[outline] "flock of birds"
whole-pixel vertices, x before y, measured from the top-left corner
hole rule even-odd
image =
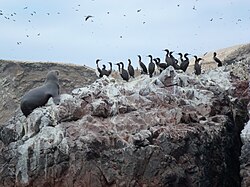
[[[173,55],[174,51],[170,51],[167,49],[164,50],[166,52],[165,61],[161,62],[160,58],[153,58],[152,55],[147,55],[150,59],[147,69],[146,65],[142,62],[142,59],[140,55],[138,55],[139,61],[138,59],[139,66],[141,70],[141,74],[148,74],[151,79],[155,73],[157,68],[160,73],[168,67],[173,66],[175,70],[181,70],[185,73],[189,65],[189,60],[188,56],[192,54],[186,53],[183,55],[182,53],[178,53],[179,57],[180,55],[179,62]],[[124,67],[124,63],[122,62],[117,63],[115,64],[116,66],[117,64],[119,73],[122,79],[126,81],[129,81],[130,76],[131,77],[135,78],[135,72],[134,68],[131,64],[131,60],[129,58],[128,60],[128,64],[127,71]],[[99,66],[99,62],[102,60],[97,58],[96,63],[97,69],[100,78],[104,76],[108,76],[111,75],[112,71],[112,63],[108,62],[110,67],[106,70],[106,65],[102,65],[102,70]],[[194,71],[195,75],[200,75],[201,73],[201,65],[200,61],[204,60],[201,58],[198,58],[196,55],[192,56],[195,58]],[[213,54],[213,60],[217,63],[218,67],[222,67],[222,63],[220,59],[216,56],[217,54],[215,51]]]

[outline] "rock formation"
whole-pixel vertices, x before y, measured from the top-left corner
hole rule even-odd
[[[137,186],[208,186],[240,186],[240,163],[239,159],[241,148],[240,133],[244,124],[248,120],[246,107],[250,97],[241,97],[248,85],[248,63],[238,63],[206,72],[198,77],[177,72],[170,66],[158,76],[150,79],[146,74],[140,76],[128,83],[122,80],[104,77],[87,86],[82,86],[62,95],[60,105],[56,106],[51,102],[46,106],[35,110],[27,119],[18,112],[7,122],[0,127],[0,186],[31,186],[42,187],[53,186],[62,187],[71,186],[92,187],[110,186],[114,187]],[[29,138],[24,141],[22,127],[23,123],[28,123],[29,131]],[[61,87],[65,86],[64,79]]]
[[[34,63],[20,62],[8,61],[0,60],[0,95],[3,97],[0,97],[0,126],[9,119],[13,116],[20,103],[20,99],[24,94],[26,92],[32,88],[42,85],[45,79],[45,76],[49,70],[54,69],[60,70],[61,93],[69,93],[75,88],[81,87],[89,84],[95,81],[97,77],[94,71],[88,67],[55,63]]]

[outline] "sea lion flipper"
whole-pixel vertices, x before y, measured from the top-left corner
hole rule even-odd
[[[60,95],[56,95],[58,96],[53,97],[53,102],[57,105],[59,105],[60,101]]]

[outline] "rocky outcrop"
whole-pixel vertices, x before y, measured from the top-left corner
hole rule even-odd
[[[197,77],[176,71],[169,66],[162,74],[151,79],[147,75],[142,75],[132,80],[128,83],[121,80],[103,77],[89,86],[74,89],[71,94],[61,94],[61,103],[56,107],[51,101],[48,106],[37,109],[26,119],[19,112],[0,128],[0,186],[79,186],[84,187],[113,186],[208,186],[240,186],[240,164],[239,159],[241,147],[240,132],[247,119],[245,98],[238,97],[243,91],[248,73],[246,70],[249,64],[237,63],[233,66],[228,66],[209,71]],[[28,139],[24,139],[22,125],[28,125]]]
[[[250,60],[250,44],[245,44],[247,45],[244,45],[240,47],[236,50],[225,57],[224,62],[226,64],[231,64],[237,62],[242,61],[246,62]]]
[[[0,95],[3,97],[0,97],[0,126],[13,116],[17,108],[19,107],[20,99],[24,94],[32,88],[42,85],[49,70],[56,69],[60,70],[60,77],[61,93],[69,93],[75,88],[82,87],[89,84],[94,82],[97,78],[97,77],[93,69],[83,66],[70,65],[58,63],[34,63],[20,62],[8,61],[0,60]]]

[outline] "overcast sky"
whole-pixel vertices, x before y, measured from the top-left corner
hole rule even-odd
[[[163,60],[165,53],[161,50],[168,48],[177,52],[187,52],[200,55],[208,51],[212,51],[217,49],[250,42],[250,0],[177,0],[70,0],[66,1],[58,0],[0,0],[0,59],[11,60],[38,61],[47,61],[80,64],[95,67],[95,60],[100,57],[103,63],[123,61],[127,63],[127,59],[130,58],[133,64],[137,66],[137,54],[142,55],[143,61],[147,63],[149,59],[145,56],[151,54],[155,57],[159,57]],[[85,21],[85,17],[89,15],[94,16]]]

